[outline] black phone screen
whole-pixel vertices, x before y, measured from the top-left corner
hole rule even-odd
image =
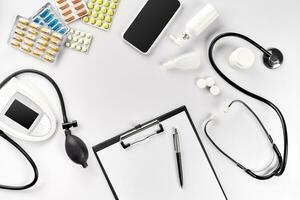
[[[148,1],[132,23],[124,34],[123,36],[125,40],[141,51],[145,53],[149,50],[155,41],[171,19],[180,7],[180,2],[176,0],[148,0]]]

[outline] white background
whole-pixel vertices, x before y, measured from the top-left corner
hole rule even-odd
[[[299,20],[300,16],[299,10],[300,2],[295,0],[282,1],[266,0],[239,1],[235,0],[220,1],[214,0],[207,2],[192,0],[182,0],[183,8],[150,55],[145,56],[138,53],[122,41],[121,35],[142,6],[146,1],[122,0],[111,28],[107,33],[76,21],[70,26],[93,33],[95,39],[87,56],[65,48],[58,62],[53,65],[47,64],[13,49],[7,45],[7,40],[16,15],[29,17],[47,2],[42,0],[29,0],[25,1],[15,0],[6,1],[2,0],[0,4],[0,23],[1,27],[0,38],[1,79],[18,69],[33,68],[46,72],[54,78],[61,87],[66,101],[69,118],[78,120],[80,127],[72,132],[81,137],[87,144],[90,150],[89,167],[85,170],[69,161],[64,151],[64,135],[60,128],[50,141],[35,144],[17,140],[31,155],[39,167],[40,178],[36,186],[28,190],[19,192],[0,190],[0,198],[5,200],[36,199],[101,199],[114,200],[91,150],[92,146],[119,133],[137,123],[154,117],[184,104],[188,107],[229,199],[295,199],[300,195],[299,188],[300,180],[299,163],[300,142],[298,114],[300,95],[298,90],[299,82],[299,71],[298,64],[300,36]],[[281,150],[283,145],[280,125],[276,115],[268,108],[236,91],[218,77],[209,64],[207,57],[207,48],[213,36],[224,31],[236,31],[246,34],[265,47],[279,47],[286,57],[283,67],[273,71],[264,67],[261,62],[261,54],[257,52],[257,62],[251,70],[245,72],[232,70],[227,64],[227,59],[231,50],[242,45],[248,45],[235,39],[223,41],[224,46],[216,57],[225,72],[238,83],[274,102],[282,111],[286,119],[289,133],[289,159],[284,175],[267,181],[259,181],[250,177],[236,167],[213,148],[208,142],[201,129],[204,120],[209,112],[218,110],[232,99],[240,98],[248,102],[263,120]],[[214,135],[218,143],[250,167],[256,168],[269,159],[268,147],[259,135],[260,131],[245,111],[238,108],[231,116],[227,116],[210,131],[218,134]],[[220,11],[220,17],[217,23],[199,37],[184,48],[177,48],[167,37],[168,33],[181,33],[187,20],[203,7],[204,3],[211,3]],[[0,184],[9,183],[24,183],[32,177],[30,166],[24,165],[24,161],[18,153],[4,141],[0,139]],[[198,71],[188,72],[165,72],[158,64],[165,59],[193,49],[198,48],[201,52],[202,66]],[[208,92],[197,89],[194,84],[197,77],[209,75],[215,77],[223,93],[218,97],[212,97]],[[34,76],[25,77],[36,82],[46,91],[60,121],[61,117],[55,94],[47,82]]]

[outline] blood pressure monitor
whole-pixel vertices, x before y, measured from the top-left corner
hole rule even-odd
[[[36,142],[45,140],[51,137],[55,133],[56,127],[56,120],[55,116],[49,106],[46,104],[47,100],[43,96],[39,89],[34,86],[35,85],[29,83],[29,81],[24,81],[17,78],[12,78],[8,83],[1,88],[0,93],[0,129],[8,135],[24,140],[29,141],[36,141]]]

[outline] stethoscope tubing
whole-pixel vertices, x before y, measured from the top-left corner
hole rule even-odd
[[[280,176],[284,173],[286,166],[288,154],[288,139],[287,128],[285,120],[282,113],[281,112],[273,103],[266,99],[247,90],[243,88],[234,82],[225,75],[219,68],[215,62],[213,54],[213,51],[216,44],[220,39],[227,37],[235,37],[240,38],[248,42],[260,50],[264,55],[271,56],[270,52],[248,37],[241,34],[232,32],[227,32],[229,33],[224,33],[219,35],[213,39],[209,46],[208,53],[209,59],[212,66],[217,73],[229,84],[233,87],[246,95],[251,97],[257,100],[262,102],[273,109],[275,111],[279,118],[281,123],[284,143],[283,158],[281,156],[280,152],[275,144],[274,143],[273,148],[277,155],[279,154],[280,155],[279,159],[281,159],[280,165],[274,171],[274,172],[266,176],[260,176],[256,175],[250,170],[246,170],[247,173],[255,178],[263,180],[268,179],[274,176]]]

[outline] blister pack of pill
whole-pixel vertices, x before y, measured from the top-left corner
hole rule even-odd
[[[87,15],[88,11],[87,6],[84,0],[54,0],[62,17],[66,23],[70,23],[86,15]]]
[[[49,3],[48,3],[42,7],[32,18],[33,22],[37,23],[43,26],[44,25],[51,29],[52,30],[62,34],[66,34],[69,30],[70,29],[67,25],[61,18],[58,13],[56,13],[53,6]]]
[[[76,50],[80,52],[87,53],[90,47],[92,40],[92,35],[89,33],[88,33],[71,28],[67,37],[65,44],[66,47],[69,48]]]
[[[46,27],[36,23],[29,19],[19,16],[17,16],[14,26],[10,35],[9,41],[9,45],[19,50],[42,60],[52,63],[54,63],[61,51],[62,47],[64,43],[64,35],[50,29]]]
[[[113,17],[114,16],[119,3],[119,0],[89,0],[88,4],[87,5],[89,10],[88,11],[88,15],[82,18],[83,22],[84,22],[95,27],[99,28],[103,30],[108,30],[111,26],[112,21]]]

